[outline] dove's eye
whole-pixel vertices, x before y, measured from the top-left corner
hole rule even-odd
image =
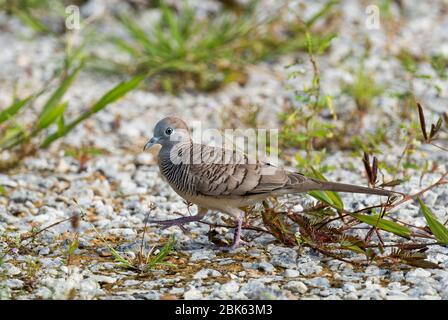
[[[165,132],[167,135],[171,135],[173,131],[173,129],[169,127],[165,130]]]

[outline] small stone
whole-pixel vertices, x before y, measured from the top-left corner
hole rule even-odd
[[[39,250],[39,255],[40,255],[44,256],[49,254],[50,252],[50,248],[48,247],[43,247],[43,248]]]
[[[271,261],[272,265],[287,268],[297,268],[297,253],[295,249],[275,246],[270,251],[271,257]]]
[[[223,284],[220,289],[223,292],[229,294],[234,293],[239,291],[240,286],[237,282],[233,281],[230,281],[230,282]]]
[[[149,291],[149,292],[139,296],[139,298],[146,300],[156,300],[160,299],[160,293],[154,290]]]
[[[309,279],[311,280],[306,281],[308,285],[313,287],[320,288],[329,288],[330,286],[329,280],[326,278],[320,277],[316,277],[318,278]]]
[[[263,271],[268,272],[270,273],[275,271],[275,267],[270,263],[266,262],[262,262],[258,263],[258,269]]]
[[[135,286],[140,284],[141,282],[142,281],[134,280],[130,279],[132,280],[127,280],[123,282],[123,286],[127,286],[127,287],[131,286]]]
[[[101,275],[92,275],[90,278],[94,281],[100,283],[105,283],[112,284],[116,282],[117,280],[118,279],[109,276]]]
[[[24,283],[22,280],[16,279],[8,279],[4,282],[6,286],[7,287],[11,289],[17,289],[23,287]]]
[[[184,299],[187,300],[196,300],[203,299],[203,296],[201,292],[197,289],[193,287],[184,293]]]
[[[221,276],[221,273],[219,271],[212,269],[203,269],[199,271],[193,276],[193,279],[204,279],[210,277],[216,277]]]
[[[300,272],[296,270],[290,269],[286,269],[284,273],[284,276],[288,278],[292,278],[297,277],[300,275]]]
[[[6,263],[3,265],[3,269],[6,270],[7,275],[10,276],[15,276],[20,274],[21,273],[21,269],[17,267],[12,264],[8,263]]]
[[[308,290],[308,288],[303,282],[299,281],[289,281],[284,287],[284,289],[290,290],[291,292],[296,293],[303,294],[307,292]]]
[[[175,287],[170,290],[170,294],[176,295],[177,294],[183,294],[185,291],[185,289],[181,287]]]
[[[395,271],[390,274],[390,280],[394,282],[402,281],[404,278],[403,272],[401,271]]]
[[[426,270],[421,268],[418,268],[410,271],[406,274],[406,278],[411,277],[430,277],[431,275],[431,273],[430,272]]]
[[[139,165],[149,165],[154,164],[154,158],[151,153],[146,152],[142,152],[137,155],[135,159],[135,163]]]
[[[343,284],[342,289],[346,292],[355,292],[357,291],[354,285],[350,283],[344,283],[344,286]]]
[[[134,229],[128,228],[118,228],[114,229],[110,229],[108,232],[113,235],[127,237],[135,236],[136,235],[136,231]]]
[[[190,258],[190,261],[195,262],[193,261],[207,260],[211,260],[217,255],[211,250],[198,250],[194,251]]]
[[[50,299],[52,296],[53,292],[48,288],[44,286],[39,288],[38,288],[35,293],[35,295],[37,298],[44,299]]]
[[[342,297],[346,300],[358,300],[358,296],[354,293],[350,293],[344,296]]]
[[[312,262],[309,262],[302,264],[299,265],[299,270],[301,274],[305,276],[309,276],[313,274],[319,274],[323,270],[321,266],[317,265],[315,262],[311,261]]]
[[[375,276],[379,275],[380,273],[380,269],[376,266],[372,265],[365,268],[364,273],[368,275]]]
[[[247,270],[248,269],[256,269],[258,265],[258,264],[253,263],[249,262],[242,262],[242,267]]]

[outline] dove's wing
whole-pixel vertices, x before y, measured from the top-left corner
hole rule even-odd
[[[268,163],[257,161],[253,161],[245,155],[236,151],[197,144],[188,144],[175,149],[162,149],[159,155],[159,165],[162,173],[174,188],[186,194],[198,194],[206,196],[244,196],[266,194],[280,195],[287,193],[297,193],[318,190],[384,195],[391,195],[395,192],[386,190],[369,188],[353,185],[323,181],[306,177],[300,173],[292,172],[273,166]],[[178,164],[172,164],[169,154],[181,154],[183,161]]]
[[[285,170],[260,161],[250,161],[248,157],[241,153],[231,150],[201,145],[195,145],[196,151],[192,154],[201,155],[202,161],[197,158],[197,164],[189,164],[189,173],[193,178],[196,183],[196,190],[199,194],[213,196],[222,196],[262,194],[268,194],[283,189],[294,189],[309,180],[301,174],[295,173],[291,173]]]

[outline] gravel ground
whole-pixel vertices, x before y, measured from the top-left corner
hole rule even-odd
[[[188,233],[183,233],[177,226],[162,230],[150,224],[146,233],[146,247],[160,246],[173,234],[177,241],[169,261],[178,267],[164,267],[144,275],[119,268],[93,229],[93,224],[105,239],[124,255],[132,258],[139,249],[145,218],[152,203],[156,207],[150,214],[157,220],[177,217],[176,212],[187,214],[187,206],[162,179],[155,164],[155,154],[140,152],[145,141],[151,134],[154,123],[166,115],[175,114],[189,121],[198,120],[206,127],[226,128],[225,116],[237,103],[241,108],[254,104],[260,107],[258,118],[260,124],[267,127],[276,127],[274,113],[284,109],[293,96],[291,86],[298,89],[310,78],[306,76],[288,80],[285,66],[293,62],[292,58],[284,58],[274,63],[256,65],[250,68],[248,82],[243,88],[234,83],[215,93],[182,93],[177,96],[136,90],[85,122],[59,143],[25,160],[21,167],[6,174],[0,174],[0,185],[6,189],[7,195],[0,195],[0,234],[6,234],[11,238],[29,231],[34,227],[44,227],[71,216],[83,207],[88,217],[79,223],[79,247],[73,253],[73,261],[67,266],[67,254],[73,231],[70,223],[62,223],[42,233],[25,249],[7,254],[0,268],[0,299],[174,299],[448,299],[448,247],[431,247],[428,252],[429,260],[439,264],[442,269],[398,268],[392,270],[371,266],[361,269],[340,261],[331,259],[307,248],[282,246],[269,235],[256,236],[248,246],[229,253],[214,250],[207,237],[209,225],[194,223],[186,226]],[[342,112],[349,112],[355,105],[341,90],[342,81],[353,81],[353,71],[363,54],[363,38],[368,37],[372,49],[365,59],[365,67],[373,72],[377,81],[395,91],[406,90],[401,82],[405,76],[399,62],[389,56],[405,48],[420,54],[448,54],[448,15],[442,13],[443,1],[419,2],[405,1],[405,12],[400,13],[396,5],[391,6],[391,15],[402,18],[397,26],[398,31],[390,35],[387,20],[379,31],[364,28],[365,6],[356,1],[343,1],[339,37],[333,41],[331,52],[320,59],[323,91],[335,97],[334,106]],[[16,81],[23,95],[32,92],[48,79],[64,54],[52,38],[45,36],[34,37],[13,18],[0,14],[0,42],[3,46],[0,56],[0,101],[9,102]],[[88,105],[118,81],[112,77],[104,77],[86,72],[81,74],[68,96],[71,109],[76,110]],[[349,162],[360,168],[360,160],[342,152],[329,155],[325,162],[338,168],[326,176],[332,180],[358,184],[365,179],[360,169],[350,169]],[[422,78],[415,81],[414,93],[434,114],[447,110],[448,81],[438,80],[442,92],[437,92],[428,81]],[[414,158],[439,162],[439,171],[427,174],[420,185],[419,171],[409,170],[412,179],[399,187],[399,191],[410,192],[419,190],[434,181],[447,166],[445,153],[433,149],[415,153]],[[448,191],[445,186],[425,193],[424,200],[441,222],[448,218]],[[376,102],[378,109],[364,119],[366,131],[371,130],[385,114],[393,118],[398,106],[398,98],[388,97]],[[80,173],[78,160],[64,154],[61,144],[74,147],[93,146],[105,152],[89,160]],[[425,222],[416,203],[409,203],[396,210],[401,220],[424,226]],[[371,196],[343,194],[344,203],[351,209],[374,204],[379,199]],[[380,160],[395,162],[403,146],[386,146]],[[305,5],[306,15],[315,12],[321,5],[318,1]],[[224,223],[226,217],[212,213],[206,221]],[[221,236],[231,240],[231,230],[217,228]],[[303,196],[288,199],[303,204],[311,200]],[[427,63],[423,62],[418,66],[424,72],[431,73]],[[90,10],[94,10],[102,1],[90,1]],[[78,199],[79,208],[73,205],[72,198]],[[297,66],[309,71],[309,65]],[[290,1],[292,8],[300,1]]]

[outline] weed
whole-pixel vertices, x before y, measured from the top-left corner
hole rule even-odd
[[[327,95],[323,96],[320,87],[320,73],[317,61],[316,54],[322,54],[329,46],[334,35],[327,37],[325,41],[321,42],[317,41],[313,35],[307,31],[306,33],[306,43],[309,60],[311,64],[313,72],[313,77],[309,86],[305,86],[303,90],[296,92],[295,99],[301,106],[296,109],[291,108],[278,116],[283,124],[280,133],[279,139],[280,149],[292,148],[305,150],[305,157],[298,153],[294,156],[298,163],[298,167],[303,170],[309,170],[311,165],[315,165],[319,166],[321,161],[325,154],[325,149],[315,152],[316,147],[320,141],[326,142],[333,137],[332,129],[335,127],[331,122],[323,121],[320,116],[324,110],[330,111],[334,120],[336,116],[331,96]],[[291,77],[296,77],[296,74],[292,73]]]
[[[149,214],[155,207],[151,206],[146,218],[144,228],[142,235],[142,239],[140,252],[137,253],[135,259],[129,259],[124,257],[116,250],[112,247],[96,228],[92,223],[91,226],[100,239],[106,246],[109,250],[111,254],[114,258],[116,262],[118,262],[120,267],[136,271],[140,273],[145,273],[149,271],[156,266],[160,265],[164,265],[173,267],[173,265],[164,261],[169,253],[171,252],[176,242],[174,237],[170,237],[168,241],[153,258],[153,253],[155,246],[146,254],[143,251],[144,246],[144,242]]]
[[[437,264],[428,261],[425,252],[429,246],[438,245],[446,245],[448,238],[448,229],[443,223],[438,221],[429,208],[421,201],[420,197],[429,190],[448,184],[448,172],[444,172],[436,182],[416,193],[407,195],[403,194],[400,200],[396,197],[391,197],[384,203],[354,211],[345,210],[342,200],[336,192],[322,191],[308,193],[318,200],[317,206],[307,208],[302,212],[297,212],[290,208],[282,212],[276,212],[275,207],[264,204],[263,220],[268,232],[286,245],[296,244],[309,246],[323,254],[342,261],[362,266],[366,266],[375,263],[381,266],[396,267],[400,264],[424,268],[440,268]],[[427,224],[426,228],[399,221],[391,211],[405,202],[417,200]],[[434,143],[435,139],[441,139],[444,117],[439,118],[428,131],[422,104],[417,104],[421,133],[424,142],[447,152],[445,147]],[[379,185],[378,178],[382,165],[376,157],[371,158],[366,152],[363,161],[369,185],[373,187]],[[390,233],[407,240],[405,243],[399,240],[390,240],[385,244],[382,233]],[[403,183],[402,178],[380,183],[380,187],[393,187]],[[311,174],[318,179],[326,180],[322,174],[311,166]],[[352,231],[356,229],[362,229],[366,230],[365,238]],[[422,170],[422,175],[429,170],[427,165]],[[405,162],[400,165],[405,169],[409,164]],[[403,155],[410,147],[406,145]],[[297,228],[300,234],[294,233]],[[334,225],[336,221],[340,222]]]
[[[65,8],[69,3],[68,1],[48,0],[0,0],[0,11],[3,11],[8,14],[16,16],[22,23],[37,33],[50,34],[57,34],[65,31],[64,19],[65,17]]]
[[[224,12],[205,18],[198,18],[186,2],[182,10],[176,11],[161,1],[160,9],[161,13],[160,19],[148,31],[132,18],[124,15],[119,17],[122,27],[127,31],[129,38],[125,39],[114,36],[107,37],[106,41],[113,44],[118,49],[131,57],[131,63],[122,63],[112,59],[103,59],[93,56],[92,67],[113,72],[134,74],[151,71],[157,87],[173,93],[180,89],[213,90],[232,81],[243,83],[246,79],[245,70],[246,65],[287,53],[297,52],[306,48],[303,25],[293,23],[285,24],[274,14],[268,19],[260,23],[256,13],[256,5],[248,6],[246,10],[237,14],[233,12]],[[322,15],[311,18],[307,25],[311,27]],[[324,12],[325,14],[334,3],[330,1],[331,5]]]
[[[5,163],[0,163],[0,170],[8,169],[18,164],[21,159],[34,153],[41,148],[45,148],[58,139],[66,135],[78,125],[89,117],[103,109],[137,87],[144,77],[140,75],[134,77],[128,81],[121,82],[102,96],[99,100],[73,120],[67,123],[64,116],[68,107],[68,102],[63,100],[64,96],[75,80],[83,65],[82,62],[69,70],[64,69],[60,78],[57,87],[43,105],[33,124],[26,126],[22,124],[17,119],[20,112],[34,103],[36,98],[48,90],[48,86],[35,94],[25,98],[16,100],[8,107],[0,112],[0,152],[7,150],[13,150],[13,158]],[[67,65],[70,67],[72,62]]]
[[[383,94],[384,90],[382,86],[378,85],[370,72],[366,71],[365,67],[362,62],[355,72],[355,77],[353,83],[349,84],[345,84],[343,87],[343,91],[353,98],[357,107],[358,111],[362,114],[371,109],[373,105],[372,104],[373,99]]]

